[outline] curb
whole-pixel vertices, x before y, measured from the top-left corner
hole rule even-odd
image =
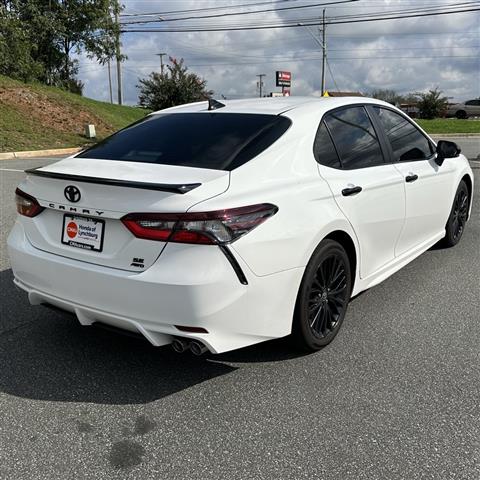
[[[54,149],[42,150],[32,151],[28,151],[10,152],[0,153],[0,160],[8,160],[22,158],[27,158],[39,156],[39,157],[46,156],[67,154],[73,154],[78,152],[83,148],[77,147],[72,147],[74,148]]]

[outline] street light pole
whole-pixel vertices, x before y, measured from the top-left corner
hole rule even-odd
[[[325,88],[326,68],[326,29],[325,14],[326,10],[324,9],[323,8],[322,27],[322,78],[321,91],[322,97],[325,93]]]
[[[266,74],[258,74],[257,77],[259,77],[259,97],[262,97],[262,91],[263,83],[262,78],[266,76]]]
[[[113,104],[113,96],[112,87],[111,68],[111,62],[109,58],[108,60],[108,73],[109,87],[110,103]]]
[[[116,46],[115,44],[116,54],[117,80],[118,94],[118,104],[121,105],[123,104],[123,91],[122,84],[121,61],[121,53],[120,38],[120,34],[119,13],[120,7],[117,3],[115,10],[115,21],[117,25]]]
[[[156,55],[160,57],[160,60],[161,74],[163,76],[164,67],[163,60],[163,56],[165,56],[168,54],[166,53],[157,53]]]
[[[315,34],[308,25],[301,23],[297,24],[300,26],[304,26],[317,44],[322,48],[322,72],[321,91],[322,97],[325,93],[326,89],[325,81],[326,72],[325,68],[326,64],[327,53],[326,42],[326,26],[325,9],[323,10],[322,25],[322,40],[319,40]]]

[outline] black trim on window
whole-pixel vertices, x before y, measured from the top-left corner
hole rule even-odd
[[[337,170],[342,170],[343,168],[342,161],[339,154],[331,133],[330,130],[323,117],[322,118],[318,127],[314,138],[314,142],[312,146],[314,157],[317,163],[325,167],[329,168],[333,168]],[[326,165],[317,157],[315,149],[315,144],[320,130],[322,126],[325,128],[335,151],[340,168],[334,167],[335,166]]]
[[[25,173],[32,175],[75,182],[90,183],[104,185],[151,190],[167,192],[173,193],[184,194],[200,186],[202,183],[178,184],[163,184],[133,181],[113,179],[102,178],[87,176],[67,174],[45,171],[36,168],[25,170]]]
[[[219,245],[220,250],[222,251],[231,265],[237,276],[241,284],[248,285],[248,282],[244,273],[241,267],[233,254],[229,248],[225,245]]]
[[[385,140],[383,135],[383,131],[378,132],[378,127],[376,123],[372,120],[367,108],[369,104],[363,103],[352,103],[354,104],[345,105],[332,109],[326,112],[322,117],[320,124],[324,122],[327,128],[329,134],[334,146],[342,166],[342,170],[357,170],[367,168],[373,168],[391,163],[386,160],[390,158],[389,154],[388,156],[389,151],[385,144]],[[325,119],[329,115],[333,113],[351,108],[359,108],[357,107],[363,108],[372,125],[374,131],[380,146],[383,162],[375,165],[366,166],[354,168],[349,169],[344,167],[342,160],[338,147]]]
[[[429,161],[435,158],[436,154],[436,146],[431,140],[407,114],[400,110],[400,111],[381,104],[364,104],[371,117],[374,118],[380,129],[382,138],[384,139],[388,153],[388,156],[391,164],[425,161]],[[376,108],[381,108],[392,112],[402,117],[411,125],[426,139],[430,147],[431,152],[432,152],[430,156],[426,158],[422,158],[405,160],[397,160],[395,159],[392,147],[383,127],[380,123],[378,116],[374,109]]]
[[[372,107],[383,108],[391,111],[401,116],[418,130],[421,135],[425,137],[431,147],[432,155],[427,158],[415,160],[407,160],[404,162],[417,161],[432,161],[436,156],[436,145],[405,112],[392,108],[387,105],[372,103],[353,103],[348,105],[344,105],[327,111],[321,118],[317,132],[320,127],[324,123],[336,150],[343,170],[348,170],[343,167],[341,158],[338,152],[338,148],[327,124],[324,119],[331,113],[352,107],[364,107],[371,121],[381,147],[385,165],[392,164],[405,163],[394,159],[393,152],[389,141],[380,123],[376,113],[370,110]],[[382,165],[382,164],[370,166],[362,167],[357,168],[374,168]],[[325,167],[328,168],[335,168],[333,167]],[[317,161],[324,167],[324,165]],[[315,143],[316,134],[314,140]]]

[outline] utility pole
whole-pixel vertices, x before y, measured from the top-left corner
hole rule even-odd
[[[116,37],[116,59],[117,75],[118,97],[118,104],[121,105],[123,104],[122,82],[121,61],[120,33],[119,12],[120,7],[118,1],[115,10],[115,19],[118,29]]]
[[[266,76],[266,74],[258,74],[257,77],[259,77],[259,83],[258,81],[259,89],[259,97],[262,97],[262,93],[263,83],[262,78]]]
[[[110,103],[113,104],[113,96],[112,87],[111,68],[111,62],[109,58],[108,60],[108,73],[109,87]]]
[[[156,55],[160,57],[160,60],[161,74],[163,76],[164,67],[163,60],[163,56],[165,56],[168,54],[166,53],[157,53]]]
[[[322,76],[321,91],[322,97],[325,93],[325,88],[326,68],[326,56],[327,52],[326,47],[326,26],[325,17],[326,9],[323,9],[322,26]]]

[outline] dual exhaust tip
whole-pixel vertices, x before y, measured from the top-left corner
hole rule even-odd
[[[200,342],[195,340],[191,341],[181,338],[176,337],[171,344],[174,351],[178,353],[183,353],[189,350],[196,356],[200,356],[207,352],[208,348]]]

